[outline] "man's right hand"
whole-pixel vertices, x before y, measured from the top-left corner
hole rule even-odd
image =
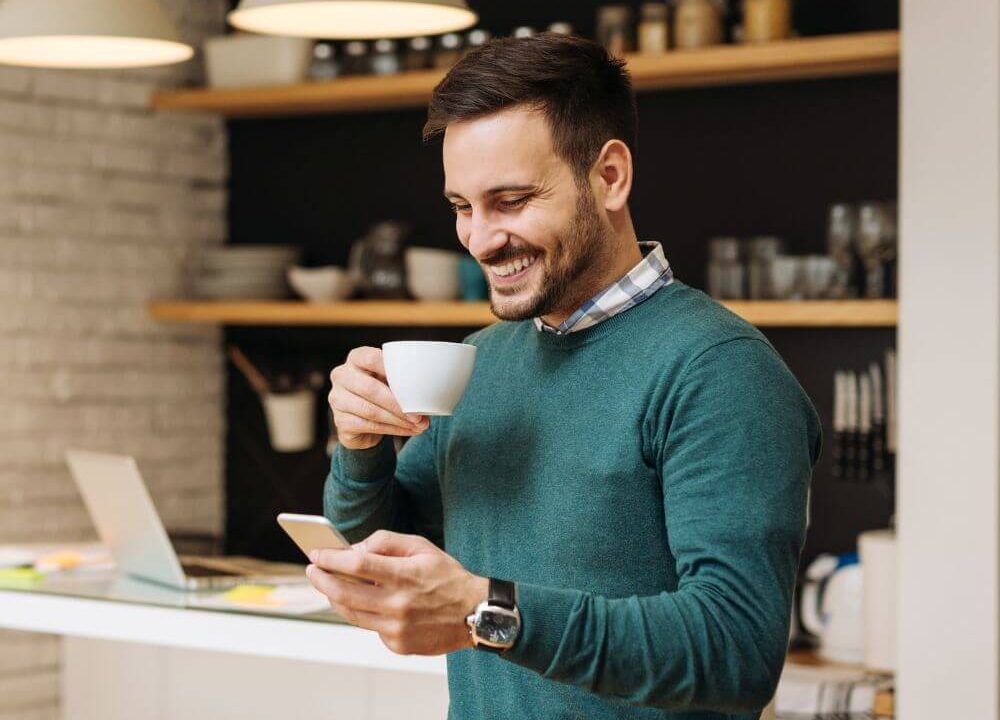
[[[381,349],[372,347],[358,347],[349,353],[344,364],[333,369],[331,376],[332,388],[329,395],[329,403],[332,410],[339,443],[349,449],[366,449],[377,445],[384,435],[414,436],[424,432],[429,426],[429,418],[421,415],[405,415],[387,384]]]

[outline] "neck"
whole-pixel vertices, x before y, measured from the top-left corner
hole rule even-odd
[[[578,290],[572,294],[565,306],[549,314],[542,316],[542,320],[552,327],[557,327],[574,313],[586,301],[624,276],[641,261],[642,255],[631,220],[626,210],[621,219],[612,219],[613,233],[607,247],[607,251],[601,261],[594,264],[595,273],[581,276]]]

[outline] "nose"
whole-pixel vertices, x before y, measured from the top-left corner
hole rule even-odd
[[[481,261],[488,258],[509,242],[509,234],[496,224],[492,222],[486,213],[473,213],[470,220],[468,241],[467,246],[470,253],[475,259]]]

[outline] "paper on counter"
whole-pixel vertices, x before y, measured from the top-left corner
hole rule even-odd
[[[114,562],[107,549],[101,543],[34,543],[0,546],[0,568],[31,567],[42,573],[49,573],[70,570],[106,569],[114,566]]]
[[[325,596],[308,583],[303,584],[274,586],[258,585],[240,585],[228,591],[203,597],[194,595],[189,602],[189,606],[213,609],[228,609],[251,610],[258,612],[270,612],[278,614],[308,614],[329,609],[329,602]]]
[[[0,569],[0,589],[30,589],[36,585],[44,579],[44,574],[30,567],[18,567]]]

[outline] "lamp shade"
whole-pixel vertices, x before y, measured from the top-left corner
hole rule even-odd
[[[333,39],[368,38],[393,38],[437,34],[464,29],[475,24],[479,17],[467,7],[465,0],[241,0],[240,4],[228,17],[230,23],[239,29],[266,34]]]
[[[59,68],[119,68],[169,64],[187,60],[194,54],[193,48],[182,42],[177,30],[154,0],[0,0],[0,63],[27,66]]]

